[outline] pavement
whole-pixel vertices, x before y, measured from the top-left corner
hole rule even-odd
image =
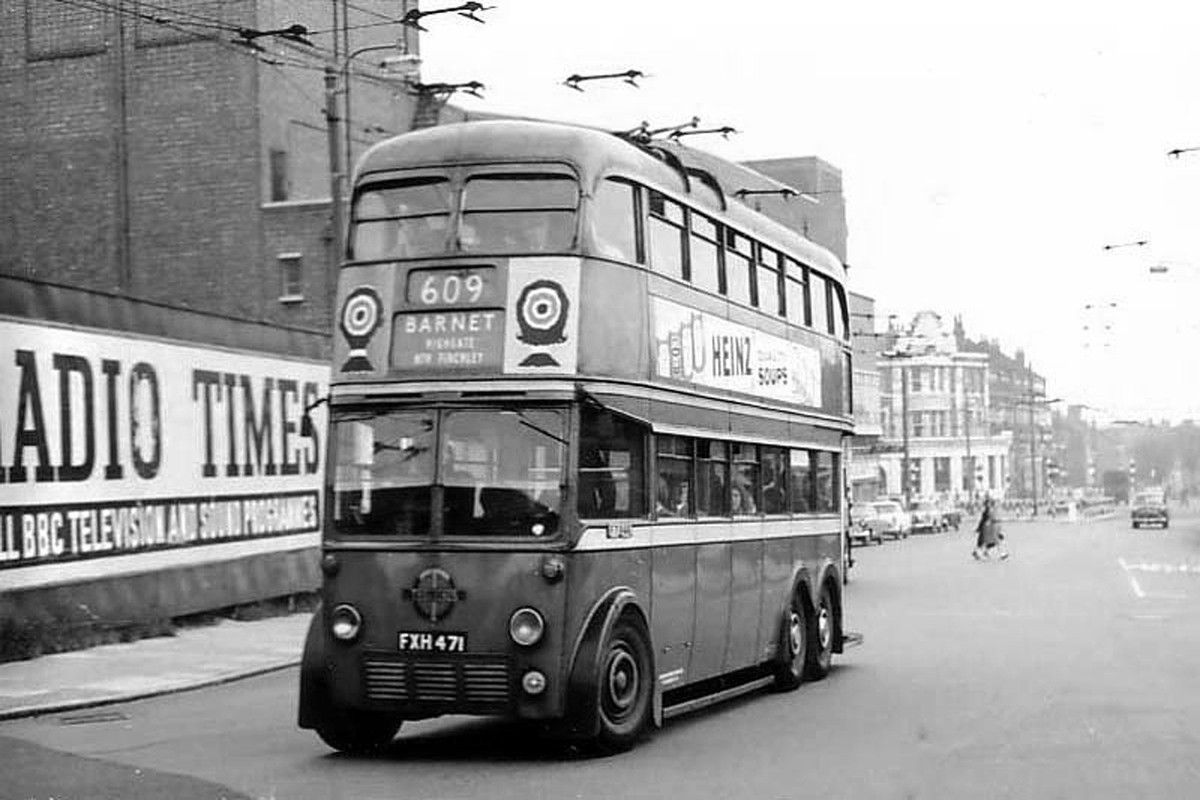
[[[299,663],[311,613],[301,613],[252,621],[222,620],[213,625],[180,629],[173,635],[49,655],[22,661],[0,663],[0,720],[21,718],[88,708],[156,696],[223,683],[290,667]]]

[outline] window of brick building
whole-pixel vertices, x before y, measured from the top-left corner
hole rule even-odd
[[[269,149],[270,188],[270,201],[275,202],[285,201],[289,199],[289,193],[290,183],[288,171],[288,154],[286,150],[278,149]]]
[[[280,253],[277,258],[280,269],[280,281],[281,293],[279,299],[280,303],[298,303],[304,301],[303,287],[302,253]]]

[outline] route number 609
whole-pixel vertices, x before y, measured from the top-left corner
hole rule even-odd
[[[485,287],[483,278],[477,273],[443,273],[426,276],[420,287],[419,294],[420,302],[425,305],[452,305],[464,302],[477,303],[483,295]]]

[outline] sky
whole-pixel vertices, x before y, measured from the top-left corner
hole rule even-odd
[[[700,117],[702,127],[733,125],[738,135],[690,138],[689,144],[734,160],[815,155],[842,170],[848,225],[849,289],[874,298],[879,319],[931,309],[948,319],[960,314],[969,336],[996,339],[1008,353],[1023,348],[1053,397],[1089,406],[1100,419],[1200,419],[1200,151],[1169,157],[1168,150],[1200,146],[1200,4],[1192,2],[968,2],[856,0],[841,2],[743,0],[723,3],[634,0],[494,0],[481,25],[451,13],[427,18],[421,40],[424,82],[482,80],[485,99],[455,96],[462,107],[623,129],[648,121],[657,128]],[[638,89],[620,82],[592,83],[583,94],[561,85],[565,76],[631,70],[648,73]],[[455,5],[424,0],[424,10]]]

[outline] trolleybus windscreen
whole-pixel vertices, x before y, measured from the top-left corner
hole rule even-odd
[[[337,531],[352,534],[424,536],[430,533],[431,488],[434,475],[435,418],[431,412],[351,412],[334,419],[332,427],[334,453],[332,461],[332,518]]]
[[[346,535],[425,536],[433,533],[435,516],[440,515],[442,535],[544,537],[555,534],[559,526],[565,458],[565,418],[561,411],[538,409],[445,410],[441,412],[419,411],[347,412],[332,420],[334,445],[331,506],[335,532]],[[438,496],[434,487],[440,487],[441,509],[435,508]]]

